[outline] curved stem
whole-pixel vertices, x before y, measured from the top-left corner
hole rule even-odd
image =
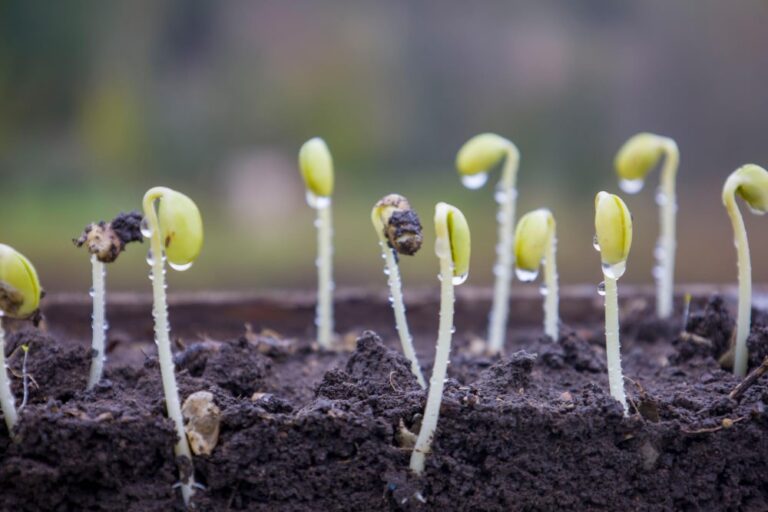
[[[185,505],[188,505],[191,497],[194,492],[194,472],[192,468],[192,456],[184,428],[179,396],[175,375],[169,335],[169,326],[165,287],[165,262],[158,218],[154,202],[162,197],[163,191],[162,187],[148,191],[145,196],[143,205],[145,217],[152,232],[151,237],[152,268],[151,272],[153,295],[153,312],[156,342],[168,417],[174,422],[177,438],[174,450],[176,457],[186,457],[189,462],[189,474],[181,474],[181,490]]]
[[[0,316],[0,408],[2,408],[3,416],[11,438],[15,440],[13,430],[18,420],[18,416],[15,407],[15,399],[11,390],[6,361],[5,356],[5,332],[2,325],[2,316]]]
[[[445,256],[440,257],[441,298],[439,330],[434,364],[430,381],[427,401],[421,427],[410,460],[410,468],[415,474],[420,474],[424,471],[426,454],[430,452],[437,424],[449,359],[453,328],[454,302],[453,265],[450,255],[449,247]],[[449,243],[443,239],[438,239],[438,243]]]
[[[396,323],[396,328],[398,332],[405,357],[410,361],[410,368],[422,389],[426,389],[426,383],[417,359],[407,321],[401,286],[401,279],[399,271],[399,267],[395,258],[395,250],[389,247],[386,240],[380,230],[376,230],[379,237],[379,242],[385,261],[388,274],[388,284],[390,289],[391,301]]]
[[[327,204],[317,208],[318,259],[317,263],[318,271],[318,295],[316,313],[316,323],[318,331],[318,344],[325,349],[331,349],[334,329],[333,304],[332,257],[332,221],[330,197]]]
[[[747,339],[749,334],[751,323],[751,266],[749,246],[745,227],[741,213],[736,203],[734,193],[725,195],[726,208],[732,223],[738,260],[738,311],[736,331],[734,366],[734,372],[737,376],[744,377],[747,371],[748,361]]]
[[[617,279],[604,275],[605,283],[605,323],[606,345],[607,364],[610,394],[621,403],[624,410],[624,414],[628,416],[628,407],[625,393],[621,363],[619,331]]]
[[[497,259],[494,269],[495,277],[493,301],[489,321],[489,332],[488,336],[489,352],[494,354],[503,350],[507,324],[509,303],[509,291],[512,277],[515,216],[516,196],[516,178],[519,162],[519,153],[515,145],[510,145],[497,191],[499,195],[498,232],[498,243],[496,247]]]
[[[102,376],[105,359],[105,342],[107,327],[105,319],[105,264],[99,261],[96,255],[91,255],[92,273],[92,294],[93,302],[92,325],[92,348],[93,352],[87,389],[90,389],[101,380]]]
[[[656,289],[657,293],[656,309],[658,318],[668,318],[672,315],[673,305],[675,257],[676,249],[676,215],[677,209],[675,185],[675,181],[679,163],[679,150],[673,139],[664,139],[665,161],[661,172],[660,199],[660,233],[658,243],[659,252],[657,259],[658,272]]]
[[[559,336],[559,310],[558,312],[559,302],[558,277],[556,265],[556,249],[557,241],[555,233],[553,231],[550,235],[550,240],[545,252],[544,267],[544,282],[547,293],[544,300],[544,328],[545,334],[557,342]]]

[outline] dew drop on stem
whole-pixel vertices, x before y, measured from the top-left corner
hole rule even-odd
[[[452,284],[456,286],[462,284],[466,281],[468,277],[468,273],[463,274],[458,276],[454,276],[452,279]]]
[[[597,288],[598,295],[603,296],[605,295],[605,282],[603,281],[601,282],[600,282]]]
[[[143,218],[140,224],[140,230],[142,235],[146,238],[151,238],[152,234],[152,229],[148,222],[146,218]]]
[[[545,285],[541,285],[539,289],[540,294],[545,297],[549,294],[549,290],[547,286]]]
[[[623,261],[615,264],[602,263],[602,268],[603,274],[607,277],[614,279],[619,279],[625,273],[626,267],[626,262]]]
[[[469,189],[477,189],[483,186],[487,182],[488,178],[488,173],[482,173],[475,173],[477,174],[464,175],[461,177],[461,181],[462,185]]]
[[[318,209],[326,208],[330,205],[331,199],[329,196],[318,196],[308,189],[306,192],[306,200],[308,205],[313,208]]]
[[[644,185],[644,179],[637,179],[631,180],[623,179],[619,181],[619,188],[624,192],[629,194],[633,194],[637,193],[641,191]]]
[[[600,252],[600,247],[598,237],[596,234],[593,237],[593,247],[596,251]]]

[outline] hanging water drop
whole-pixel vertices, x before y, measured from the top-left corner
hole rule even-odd
[[[602,270],[605,276],[612,279],[619,279],[625,273],[626,269],[626,263],[627,262],[623,261],[615,264],[602,263]]]
[[[652,272],[653,277],[657,280],[661,280],[663,276],[663,269],[661,266],[657,265],[653,267]]]
[[[600,248],[599,242],[597,234],[596,233],[593,237],[593,247],[596,251],[600,252],[601,249]]]
[[[468,273],[463,274],[458,276],[454,276],[452,279],[452,284],[456,286],[463,284],[467,279],[468,277]]]
[[[92,287],[89,289],[89,293],[90,297],[94,297],[95,295],[95,291],[93,287]]]
[[[152,229],[148,222],[146,218],[143,218],[140,224],[140,230],[142,235],[146,238],[150,238],[152,235]]]
[[[660,186],[657,190],[655,197],[656,204],[659,206],[663,206],[667,204],[667,196],[661,187]]]
[[[629,194],[633,194],[637,193],[641,191],[644,185],[644,180],[640,179],[630,180],[623,179],[619,181],[619,188],[624,192]]]
[[[519,267],[515,267],[515,273],[518,279],[523,282],[529,282],[533,281],[537,278],[539,273],[538,269],[532,270],[523,269]]]
[[[654,249],[654,256],[657,261],[661,261],[665,259],[666,255],[666,252],[664,247],[661,243],[657,243]]]
[[[308,190],[306,192],[306,201],[309,206],[315,209],[322,209],[327,207],[331,204],[331,200],[330,196],[319,196],[315,194],[312,191]]]
[[[168,262],[170,267],[177,271],[185,271],[192,267],[193,263],[194,262],[189,262],[185,264],[178,264],[171,261]]]
[[[153,253],[151,249],[147,252],[146,262],[151,266],[154,265],[155,262]]]
[[[477,189],[483,186],[487,182],[488,178],[488,173],[480,172],[482,173],[478,173],[469,175],[462,175],[461,180],[462,185],[469,189]]]
[[[545,297],[549,294],[549,290],[547,286],[545,285],[541,285],[539,289],[539,293],[543,296]]]
[[[605,282],[603,281],[601,282],[600,282],[597,288],[597,291],[600,296],[604,296],[605,294]]]

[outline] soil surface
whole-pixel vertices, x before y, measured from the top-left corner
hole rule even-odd
[[[340,352],[320,352],[307,337],[285,338],[276,333],[247,331],[234,340],[201,339],[176,348],[177,376],[182,400],[196,391],[209,391],[221,412],[219,441],[210,455],[194,456],[195,477],[200,486],[193,499],[197,511],[380,511],[517,510],[768,511],[768,376],[758,379],[734,400],[728,394],[742,381],[723,369],[735,321],[722,299],[694,301],[687,319],[660,322],[643,301],[624,303],[622,314],[622,356],[632,414],[624,418],[621,406],[608,393],[603,330],[595,321],[575,328],[563,326],[561,340],[552,341],[531,328],[510,330],[504,357],[487,357],[459,317],[435,441],[422,478],[407,471],[413,434],[418,430],[427,395],[412,375],[391,330],[382,339],[370,330],[340,337]],[[22,327],[6,339],[17,406],[23,398],[21,345],[28,345],[29,392],[13,442],[0,428],[0,511],[182,511],[172,423],[166,418],[158,364],[148,344],[133,347],[113,343],[105,380],[90,391],[84,391],[91,356],[86,344],[52,338],[40,330]],[[768,315],[755,311],[750,339],[751,367],[758,366],[768,353]],[[425,333],[416,335],[417,352],[427,376],[430,370],[435,338]],[[415,325],[430,319],[414,318]]]

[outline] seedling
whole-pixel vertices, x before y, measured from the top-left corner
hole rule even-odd
[[[168,417],[174,422],[177,436],[175,451],[176,457],[186,457],[189,462],[189,470],[181,474],[181,489],[184,502],[188,505],[195,486],[192,465],[192,456],[184,427],[171,350],[166,296],[165,271],[166,258],[172,268],[179,271],[188,270],[199,254],[203,240],[203,228],[200,213],[194,202],[187,196],[165,187],[155,187],[146,192],[143,199],[144,220],[141,227],[143,236],[150,239],[150,250],[146,261],[151,267],[150,277],[153,291],[153,312],[156,342]]]
[[[398,254],[413,255],[420,249],[423,241],[422,229],[419,218],[405,197],[395,194],[390,194],[383,198],[374,205],[371,215],[373,225],[378,237],[383,257],[385,261],[385,272],[388,276],[388,283],[390,290],[391,303],[394,311],[396,326],[400,339],[405,357],[410,361],[411,370],[422,388],[426,390],[426,383],[417,359],[407,321],[402,292],[402,286],[398,263]]]
[[[417,474],[421,474],[424,470],[426,454],[430,452],[437,424],[449,359],[452,336],[454,329],[453,323],[454,309],[454,286],[464,283],[468,276],[471,248],[469,227],[463,214],[457,207],[441,202],[436,205],[434,219],[436,235],[435,251],[440,263],[441,297],[439,328],[435,359],[430,382],[427,401],[421,427],[410,460],[410,469]]]
[[[317,229],[318,257],[317,261],[318,273],[318,292],[316,314],[316,323],[318,331],[318,343],[322,348],[331,349],[334,329],[333,307],[332,254],[332,230],[331,197],[333,191],[334,181],[333,161],[329,150],[323,139],[316,137],[306,142],[301,148],[299,154],[299,167],[306,186],[306,198],[309,206],[317,210],[317,219],[315,223]]]
[[[503,348],[508,316],[509,289],[512,277],[515,213],[517,191],[515,187],[520,155],[517,148],[511,141],[491,133],[485,133],[472,138],[461,147],[456,158],[456,165],[464,186],[471,189],[479,188],[486,183],[490,169],[505,159],[501,177],[495,192],[495,200],[499,204],[498,221],[498,243],[496,247],[497,259],[494,269],[495,278],[493,302],[489,322],[488,344],[490,353],[499,353]]]
[[[133,241],[143,242],[140,227],[142,216],[137,211],[126,214],[122,213],[109,223],[103,221],[88,225],[78,239],[73,239],[74,244],[78,247],[85,245],[91,255],[92,273],[92,286],[90,294],[93,299],[92,328],[92,359],[87,389],[90,389],[101,380],[105,361],[105,342],[108,325],[105,318],[105,279],[106,273],[105,264],[114,262],[127,244]]]
[[[656,262],[653,272],[656,283],[656,308],[658,317],[667,319],[671,316],[673,307],[674,273],[676,242],[676,214],[677,210],[675,186],[675,181],[679,163],[679,152],[677,144],[673,139],[649,133],[640,133],[630,138],[620,149],[615,158],[615,167],[619,180],[620,187],[624,192],[632,194],[639,192],[643,187],[647,175],[659,162],[664,157],[660,185],[656,194],[656,201],[660,210],[660,233],[654,253]]]
[[[618,196],[600,191],[595,198],[595,248],[600,252],[604,279],[599,288],[599,293],[605,297],[605,317],[606,349],[610,394],[621,403],[626,416],[629,412],[624,387],[620,351],[617,280],[625,273],[627,259],[632,241],[632,217],[626,205]]]
[[[533,281],[538,276],[540,265],[544,264],[544,282],[541,291],[544,296],[544,333],[554,340],[558,340],[558,326],[559,322],[558,305],[558,279],[556,265],[556,226],[554,217],[548,209],[538,209],[524,215],[518,222],[515,233],[515,252],[516,272],[518,279],[524,282]]]
[[[747,164],[734,171],[727,179],[723,188],[722,199],[731,221],[733,227],[738,261],[738,283],[739,287],[738,306],[734,361],[734,372],[737,376],[744,377],[747,370],[748,354],[746,341],[749,334],[751,322],[751,265],[748,241],[745,226],[740,211],[736,202],[736,196],[740,197],[745,201],[752,212],[758,214],[765,214],[768,209],[768,171],[754,164]]]
[[[14,396],[11,390],[5,357],[5,334],[2,324],[3,315],[13,318],[29,318],[37,313],[41,296],[41,288],[37,274],[34,268],[27,258],[8,245],[0,244],[0,405],[9,434],[13,438],[13,430],[18,420]]]

